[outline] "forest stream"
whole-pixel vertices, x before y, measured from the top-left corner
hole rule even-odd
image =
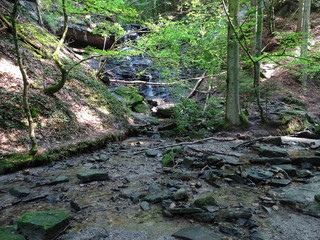
[[[320,182],[318,153],[314,148],[320,140],[300,139],[291,138],[282,140],[281,146],[275,146],[270,143],[271,137],[250,142],[230,134],[226,137],[221,135],[199,142],[180,144],[142,136],[127,139],[119,143],[110,143],[105,148],[98,151],[73,157],[47,166],[27,169],[14,173],[0,176],[0,182],[4,183],[0,191],[1,226],[14,224],[18,216],[28,211],[40,210],[61,209],[71,213],[72,219],[69,225],[57,239],[61,240],[108,239],[162,240],[167,239],[248,239],[303,240],[320,239],[320,213],[319,204],[315,199],[319,196]],[[175,145],[181,145],[181,149],[171,166],[164,167],[161,160],[167,149]],[[108,176],[106,180],[94,179],[83,181],[76,175],[90,169],[104,171]],[[11,188],[17,189],[21,196],[15,197]],[[307,154],[309,157],[296,156],[297,152]],[[281,152],[290,154],[284,157],[278,157]],[[275,166],[275,161],[286,163]],[[257,165],[260,160],[266,162]]]

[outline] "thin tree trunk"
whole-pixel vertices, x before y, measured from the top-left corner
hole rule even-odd
[[[23,82],[23,106],[25,114],[26,114],[29,127],[29,136],[31,143],[31,148],[29,151],[32,155],[36,154],[38,150],[37,141],[35,135],[35,129],[36,125],[33,120],[31,113],[29,104],[28,99],[29,85],[28,78],[23,65],[22,60],[19,49],[18,42],[18,36],[17,32],[16,21],[18,9],[18,4],[19,4],[18,0],[15,0],[13,9],[12,14],[12,28],[14,44],[17,57],[17,59]]]
[[[239,62],[239,43],[235,31],[237,31],[239,24],[239,19],[238,15],[239,9],[239,0],[229,0],[229,4],[228,13],[231,20],[228,24],[228,30],[227,63],[227,82],[226,105],[226,120],[229,124],[237,126],[240,125],[240,110],[239,87],[239,73],[240,69]]]
[[[300,32],[302,31],[303,15],[305,3],[305,0],[299,0],[299,3],[298,18],[296,32]]]
[[[308,51],[309,30],[310,22],[310,16],[311,4],[311,0],[304,0],[302,23],[301,24],[302,30],[301,28],[302,36],[302,42],[300,48],[300,57],[305,58],[307,57]],[[300,80],[301,83],[304,88],[306,87],[307,83],[308,74],[307,71],[307,67],[306,65],[302,65]]]
[[[260,101],[260,62],[259,58],[261,57],[262,39],[263,25],[263,0],[257,0],[256,5],[257,10],[256,13],[256,24],[255,45],[255,49],[254,54],[255,58],[254,65],[254,86],[257,103],[260,113],[260,115],[262,122],[265,122],[264,112]]]
[[[65,40],[67,34],[68,28],[68,17],[66,9],[66,5],[65,0],[62,0],[62,7],[64,19],[63,33],[61,38],[53,54],[53,59],[58,67],[61,73],[61,79],[55,84],[45,89],[44,92],[47,94],[52,95],[59,91],[61,89],[62,89],[66,82],[68,78],[69,72],[65,67],[61,60],[59,56],[60,50]]]

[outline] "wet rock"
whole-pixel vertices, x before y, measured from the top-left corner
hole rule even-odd
[[[223,159],[219,157],[215,156],[209,156],[205,159],[208,165],[213,166],[217,165],[223,161]]]
[[[191,206],[182,206],[180,207],[176,207],[167,209],[171,214],[176,215],[174,214],[178,215],[191,214],[200,213],[204,213],[205,211],[203,209]]]
[[[312,183],[306,184],[300,187],[294,187],[289,186],[277,189],[269,190],[268,194],[279,200],[281,204],[283,204],[303,213],[318,217],[320,217],[320,210],[319,203],[314,201],[314,196],[319,194],[320,184],[319,182]]]
[[[100,181],[109,180],[109,178],[108,173],[105,172],[101,170],[95,169],[91,169],[87,170],[78,174],[77,175],[77,176],[80,181],[80,183],[86,183],[94,181]]]
[[[271,179],[269,183],[271,186],[278,187],[284,187],[290,184],[291,182],[291,180],[289,179]]]
[[[19,217],[17,221],[17,226],[19,230],[23,233],[23,235],[30,239],[35,240],[48,240],[56,237],[58,233],[62,232],[69,223],[70,218],[69,214],[61,210],[50,210],[48,211],[42,211],[28,212]]]
[[[250,240],[267,240],[267,239],[264,235],[264,234],[259,231],[255,231],[253,232],[252,232],[250,236]]]
[[[223,177],[228,178],[232,180],[237,183],[241,184],[245,184],[247,183],[246,179],[243,178],[237,174],[230,174],[226,175]]]
[[[226,234],[230,236],[233,236],[237,238],[238,239],[240,239],[243,234],[241,231],[235,228],[222,225],[219,226],[219,231]]]
[[[44,193],[39,193],[31,194],[26,197],[22,199],[22,202],[29,202],[34,201],[40,199],[46,198],[49,194],[49,192],[42,192]]]
[[[0,225],[0,239],[7,240],[25,240],[25,237],[22,235],[18,234],[14,228],[12,227],[1,227]]]
[[[75,212],[77,212],[81,210],[82,209],[79,203],[76,202],[72,200],[71,202],[70,200],[70,205],[73,210],[75,210]]]
[[[254,182],[265,182],[270,179],[273,175],[273,173],[269,171],[263,170],[259,168],[253,167],[255,168],[251,168],[247,173],[247,178],[248,178]]]
[[[146,156],[151,157],[156,157],[161,156],[162,152],[159,150],[149,150],[146,152]]]
[[[189,169],[197,159],[193,157],[185,157],[182,162],[182,166],[187,169]]]
[[[231,157],[226,157],[223,162],[225,163],[223,164],[227,164],[233,166],[239,166],[244,164],[240,162],[239,159]]]
[[[69,182],[69,177],[65,176],[58,176],[58,177],[54,179],[49,181],[47,184],[48,185],[54,185],[62,183]]]
[[[214,197],[212,196],[206,196],[208,197],[199,198],[194,201],[193,205],[200,208],[210,206],[218,206],[218,204]]]
[[[320,156],[320,150],[319,150],[315,152],[315,154],[316,156]]]
[[[222,235],[218,233],[217,233],[210,229],[202,226],[194,226],[196,227],[191,227],[182,229],[172,235],[172,236],[188,240],[217,240],[221,239]]]
[[[10,190],[9,188],[9,193],[13,196],[20,198],[24,197],[30,194],[30,189],[25,188],[17,186],[14,187],[13,186]]]
[[[142,201],[140,204],[140,208],[145,211],[150,210],[150,206],[149,202],[145,201]]]
[[[306,157],[301,157],[291,158],[292,162],[292,163],[297,165],[305,162],[308,163],[309,163],[315,166],[320,166],[320,156],[304,156]]]
[[[314,176],[311,171],[304,169],[300,170],[297,170],[297,176],[300,178],[310,178]]]
[[[291,159],[289,158],[277,157],[273,157],[275,158],[256,158],[250,159],[250,163],[259,164],[268,164],[272,165],[287,164],[291,163]]]
[[[257,149],[260,155],[266,157],[287,157],[289,155],[287,151],[277,147],[259,146],[258,145]]]
[[[175,201],[186,200],[188,199],[188,193],[185,189],[181,188],[182,189],[179,189],[174,193],[173,198]]]
[[[280,168],[286,172],[290,177],[294,177],[297,176],[297,170],[293,165],[289,164],[284,164],[280,165],[274,165],[274,167],[279,168]]]
[[[156,116],[166,118],[170,118],[172,115],[174,111],[175,104],[171,103],[172,104],[165,104],[158,106],[157,105],[156,112]]]
[[[192,214],[193,219],[200,222],[214,222],[216,218],[214,214],[209,212],[205,212],[203,213],[196,213]]]
[[[177,127],[177,123],[173,122],[174,123],[171,123],[164,125],[158,127],[158,131],[169,131],[175,129]]]
[[[216,216],[218,220],[221,220],[230,222],[234,222],[238,220],[239,219],[250,219],[252,216],[252,214],[250,210],[236,210],[228,209],[226,210],[221,210],[216,213]]]
[[[320,203],[320,194],[316,194],[314,197],[314,199],[315,201]]]
[[[147,201],[151,203],[158,203],[166,199],[168,199],[172,197],[172,192],[170,190],[166,189],[155,192],[152,192],[146,195],[143,199],[145,201]]]

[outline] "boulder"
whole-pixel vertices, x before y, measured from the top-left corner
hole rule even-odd
[[[172,104],[165,104],[161,105],[156,108],[156,116],[165,118],[169,118],[173,116],[175,104],[171,103]]]
[[[214,206],[218,206],[218,204],[214,197],[212,196],[206,196],[208,197],[199,198],[194,201],[193,205],[197,207],[203,207]]]
[[[36,240],[49,240],[53,239],[61,233],[66,227],[69,223],[70,219],[70,215],[62,210],[51,210],[47,211],[40,211],[28,212],[19,217],[17,221],[17,226],[19,231],[25,236],[29,239]]]

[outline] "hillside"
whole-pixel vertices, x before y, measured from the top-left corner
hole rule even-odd
[[[95,79],[93,72],[85,62],[74,68],[70,73],[69,80],[63,89],[53,96],[48,96],[43,93],[44,88],[57,81],[62,76],[52,60],[40,56],[30,44],[22,41],[21,51],[24,59],[24,63],[30,82],[30,96],[31,112],[37,124],[36,134],[41,151],[69,142],[75,142],[90,138],[100,137],[126,129],[128,111],[122,103],[113,96],[104,84]],[[29,143],[25,116],[22,107],[22,83],[21,74],[17,65],[11,33],[11,29],[1,21],[0,36],[0,92],[0,153],[22,153],[27,151]],[[24,23],[31,40],[40,49],[48,49],[53,48],[57,38],[45,29],[40,30],[43,35],[42,43],[32,38],[32,31],[42,29],[33,22],[24,17],[20,16],[19,21]],[[64,47],[62,52],[68,61],[75,62],[82,60],[83,56],[75,54],[70,48]],[[1,15],[8,15],[10,6],[6,1],[1,1]]]

